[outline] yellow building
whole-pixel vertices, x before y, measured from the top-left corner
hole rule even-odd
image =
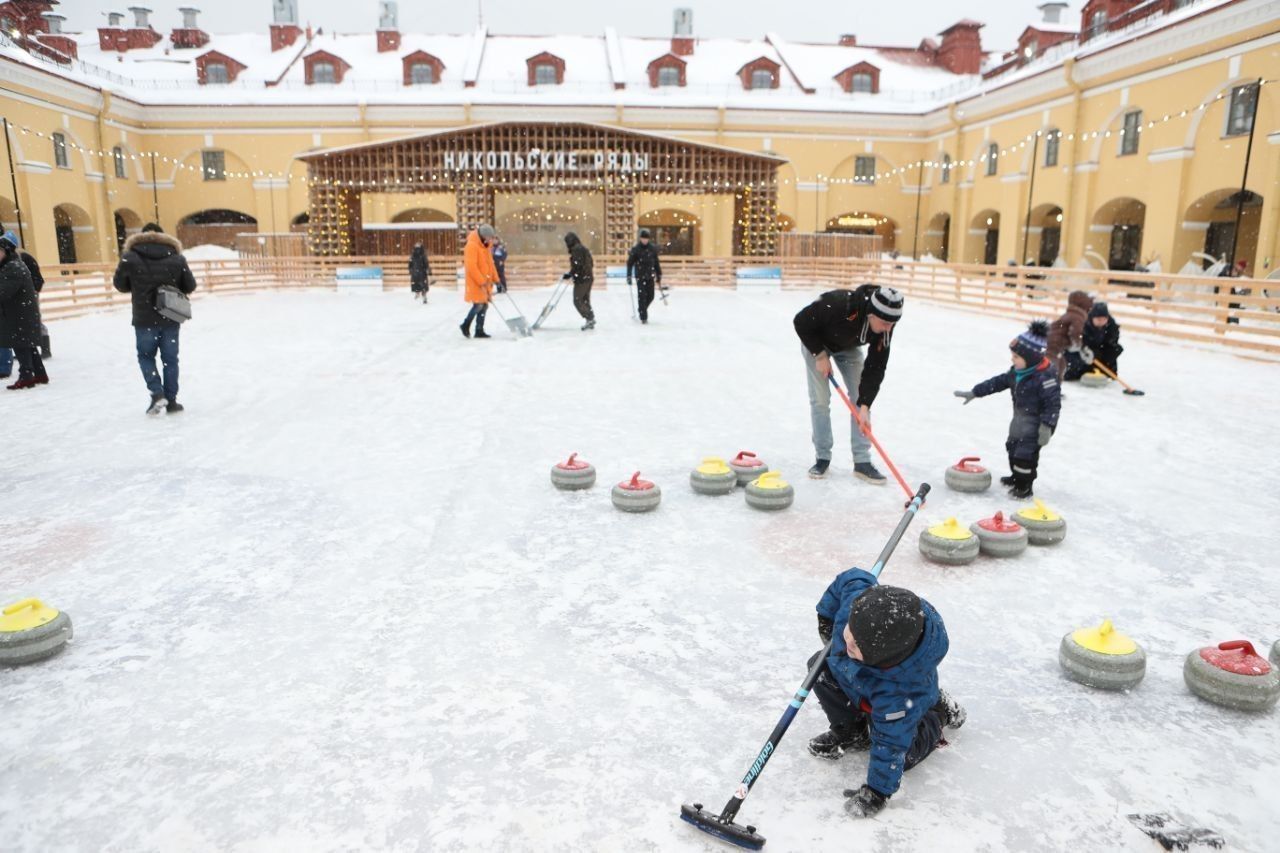
[[[187,242],[243,243],[245,234],[309,231],[315,252],[400,251],[405,240],[424,239],[437,251],[454,250],[457,232],[494,217],[513,253],[559,252],[555,237],[574,227],[596,248],[615,252],[639,225],[654,228],[667,252],[718,256],[775,251],[774,229],[880,234],[886,250],[963,262],[1081,263],[1125,269],[1155,261],[1167,272],[1234,253],[1255,276],[1272,271],[1280,237],[1280,0],[1088,0],[1078,24],[1059,18],[1065,4],[1049,3],[1008,54],[983,52],[977,22],[962,21],[913,48],[865,45],[847,34],[824,44],[695,37],[683,9],[671,39],[625,37],[610,29],[599,35],[537,37],[400,33],[390,3],[376,30],[353,35],[303,31],[292,0],[275,2],[276,20],[265,33],[208,36],[191,14],[167,36],[153,29],[145,9],[91,33],[72,33],[48,3],[14,0],[0,5],[0,110],[8,125],[8,179],[0,183],[0,220],[21,235],[40,260],[113,261],[126,234],[152,219]],[[423,141],[470,129],[530,134],[568,125],[599,130],[530,165],[522,138],[477,152],[481,159],[370,161],[374,151],[426,152]],[[342,153],[367,167],[350,187],[316,183],[316,165]],[[347,238],[309,218],[341,206]],[[638,170],[629,147],[633,138],[659,154]],[[729,161],[768,165],[769,178],[732,170]]]

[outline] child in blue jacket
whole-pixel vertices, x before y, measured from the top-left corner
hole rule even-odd
[[[1056,428],[1060,414],[1061,394],[1057,373],[1045,354],[1048,326],[1041,320],[1032,323],[1027,330],[1010,342],[1012,368],[977,385],[968,391],[954,391],[955,396],[963,398],[966,405],[974,399],[1006,390],[1012,390],[1014,415],[1010,423],[1006,444],[1011,472],[1010,476],[1001,478],[1001,483],[1009,487],[1009,493],[1013,498],[1026,499],[1033,495],[1032,485],[1037,475],[1040,450],[1048,444]]]
[[[942,740],[942,727],[959,728],[965,720],[965,711],[938,685],[937,666],[948,651],[948,637],[941,617],[930,604],[905,589],[878,585],[874,575],[856,567],[837,575],[817,605],[819,635],[829,642],[837,625],[842,630],[813,689],[829,722],[830,730],[813,738],[808,745],[811,754],[834,761],[848,750],[871,751],[866,783],[858,789],[845,789],[845,808],[852,816],[868,817],[878,813],[897,790],[903,773],[924,760]],[[810,658],[809,667],[815,664],[820,652]]]

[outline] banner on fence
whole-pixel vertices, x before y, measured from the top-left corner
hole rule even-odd
[[[381,292],[383,288],[383,272],[381,267],[360,266],[358,267],[336,267],[335,272],[335,282],[337,291],[341,293],[359,293]]]
[[[782,282],[782,266],[739,266],[736,271],[736,286],[738,291],[749,290],[755,292],[775,292],[781,290]]]

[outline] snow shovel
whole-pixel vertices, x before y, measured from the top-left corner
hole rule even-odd
[[[833,632],[833,636],[797,691],[727,804],[719,814],[704,809],[702,803],[682,804],[680,818],[707,833],[737,846],[749,849],[761,849],[767,841],[754,826],[738,824],[734,819],[752,787],[759,778],[822,671],[838,637],[843,638],[839,632]],[[924,483],[909,503],[904,514],[869,572],[874,577],[878,577],[931,489],[930,484]]]
[[[506,296],[516,314],[514,318],[509,318],[501,312],[496,302],[491,300],[492,305],[511,332],[519,337],[531,337],[533,333],[525,317],[514,300],[507,292],[503,290],[502,294]]]
[[[1104,365],[1095,360],[1092,365],[1096,369],[1100,370],[1108,376],[1121,384],[1124,389],[1123,393],[1127,395],[1138,396],[1145,396],[1145,392],[1134,388],[1123,381],[1119,376]]]
[[[668,294],[669,288],[665,285],[658,283],[659,293],[661,299],[664,305],[669,307],[668,298]]]
[[[532,325],[533,330],[539,329],[543,323],[555,309],[563,295],[569,286],[569,280],[565,279],[558,280],[553,288],[553,293],[535,321]]]
[[[827,377],[850,411],[857,424],[859,429],[868,439],[878,452],[908,497],[912,497],[912,490],[876,438],[867,424],[864,423],[859,412],[844,390],[840,386],[835,378],[834,371]]]

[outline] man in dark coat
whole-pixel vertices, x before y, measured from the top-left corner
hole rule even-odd
[[[1064,355],[1068,350],[1078,351],[1087,317],[1094,301],[1083,291],[1077,290],[1069,293],[1067,310],[1048,327],[1046,356],[1054,366],[1058,379],[1062,380],[1065,374],[1066,362]]]
[[[1077,353],[1067,352],[1068,365],[1065,378],[1068,382],[1077,380],[1092,367],[1098,364],[1103,365],[1113,373],[1118,373],[1118,358],[1125,348],[1119,343],[1120,326],[1109,313],[1107,303],[1099,301],[1094,303],[1089,312],[1088,319],[1083,331],[1081,350]]]
[[[494,265],[498,275],[498,281],[495,287],[496,292],[504,294],[507,290],[507,282],[505,276],[505,263],[508,257],[508,253],[504,243],[500,238],[495,238],[492,248],[492,256],[494,261]]]
[[[413,247],[408,267],[411,280],[411,290],[417,299],[420,294],[423,304],[427,304],[427,296],[429,288],[430,266],[424,247],[420,242]]]
[[[591,253],[574,232],[570,232],[565,235],[564,240],[570,256],[570,270],[563,275],[564,280],[572,279],[574,286],[574,306],[586,321],[582,328],[583,331],[594,329],[596,325],[590,299],[590,295],[593,282],[593,258]]]
[[[814,302],[795,315],[793,326],[802,343],[809,393],[812,435],[817,460],[808,473],[814,479],[826,477],[834,442],[830,419],[831,389],[828,380],[833,359],[843,374],[847,393],[854,397],[864,423],[870,428],[870,408],[878,393],[885,374],[893,329],[902,316],[904,297],[896,289],[866,283],[855,290],[835,290],[824,293]],[[871,484],[884,485],[886,478],[871,462],[869,441],[851,415],[851,443],[855,475]],[[868,349],[865,361],[861,348],[864,344]]]
[[[626,271],[628,285],[632,284],[633,274],[637,285],[638,311],[641,322],[647,324],[648,310],[654,299],[655,291],[655,283],[661,286],[662,274],[657,247],[651,243],[649,229],[640,229],[637,243],[629,252]]]
[[[846,811],[856,817],[873,817],[899,788],[903,773],[923,761],[942,740],[942,728],[961,728],[967,712],[939,686],[937,668],[950,646],[943,619],[929,603],[906,589],[878,585],[875,576],[856,567],[837,575],[816,606],[819,635],[827,643],[840,631],[813,690],[829,722],[830,730],[813,738],[808,745],[811,755],[835,761],[849,751],[870,751],[866,782],[860,788],[844,790]],[[811,668],[822,652],[809,659]]]
[[[0,347],[11,349],[19,364],[19,379],[6,387],[10,390],[22,390],[49,383],[49,379],[40,354],[41,321],[36,291],[30,270],[22,258],[18,248],[19,240],[11,230],[0,236]]]
[[[149,223],[127,240],[114,276],[114,287],[121,292],[130,293],[132,298],[132,322],[135,330],[138,363],[152,399],[146,413],[152,415],[165,411],[176,414],[185,408],[177,402],[179,373],[179,324],[161,315],[155,306],[158,289],[163,286],[175,287],[186,295],[196,290],[196,282],[182,253],[182,246],[178,240],[163,233],[158,225]],[[163,382],[157,370],[156,360],[157,349],[163,362]]]
[[[1033,494],[1032,485],[1037,476],[1040,452],[1051,440],[1059,420],[1061,401],[1061,391],[1057,375],[1045,353],[1046,322],[1041,320],[1032,323],[1028,329],[1010,342],[1012,368],[974,386],[970,391],[954,391],[955,396],[963,398],[966,405],[974,399],[1007,390],[1012,391],[1013,413],[1006,442],[1011,474],[1000,481],[1009,488],[1009,494],[1016,499],[1030,498]]]
[[[4,237],[18,247],[18,256],[27,267],[32,279],[35,292],[39,295],[45,282],[36,259],[29,253],[22,249],[19,239],[13,231],[7,231]],[[13,353],[12,348],[0,346],[0,379],[11,377]],[[44,333],[42,327],[42,349],[44,349]],[[42,358],[49,357],[47,352],[42,352]]]

